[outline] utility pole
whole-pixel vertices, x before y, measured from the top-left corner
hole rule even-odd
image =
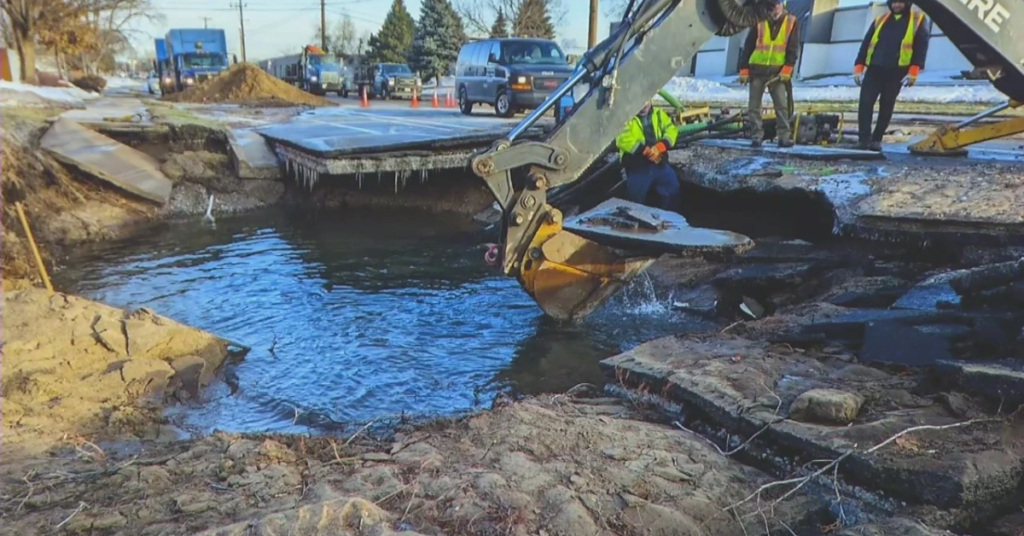
[[[327,49],[327,32],[326,21],[325,0],[320,0],[321,8],[321,47],[325,52],[329,52]]]
[[[598,14],[599,0],[590,0],[589,26],[588,45],[588,49],[592,49],[597,45],[598,23]]]
[[[199,17],[202,18],[204,21],[204,29],[208,29],[208,21],[213,19],[210,17]]]
[[[247,62],[246,61],[246,50],[245,41],[244,20],[244,16],[243,9],[244,5],[240,0],[237,6],[239,11],[240,23],[240,35],[242,58],[243,63]],[[235,7],[233,4],[231,7]]]

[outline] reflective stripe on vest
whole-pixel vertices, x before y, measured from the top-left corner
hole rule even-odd
[[[903,67],[909,67],[913,54],[914,38],[918,29],[923,21],[924,15],[915,11],[911,11],[911,18],[901,44],[899,60],[898,66]],[[881,28],[889,19],[891,13],[886,13],[876,18],[875,23],[875,30],[868,49],[865,63],[870,66],[874,51],[879,40]]]
[[[757,26],[758,35],[755,48],[748,63],[752,65],[775,67],[785,65],[788,39],[796,22],[796,18],[792,15],[787,15],[784,20],[777,36],[772,39],[768,20]]]

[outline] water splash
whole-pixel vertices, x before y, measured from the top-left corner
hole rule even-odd
[[[630,315],[643,316],[659,316],[671,312],[671,295],[665,301],[658,298],[654,283],[646,272],[638,275],[627,285],[620,292],[616,297],[619,307]]]

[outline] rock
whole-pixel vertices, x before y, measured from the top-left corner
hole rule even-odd
[[[830,374],[829,377],[842,382],[880,382],[894,379],[893,376],[881,370],[874,368],[858,364],[850,364]]]
[[[815,423],[839,424],[844,425],[854,421],[864,401],[863,397],[857,394],[831,389],[813,389],[799,395],[790,406],[789,417],[794,420]]]
[[[174,372],[173,381],[176,392],[184,392],[188,398],[195,399],[199,397],[200,390],[211,382],[213,378],[213,374],[208,369],[207,361],[197,356],[183,356],[174,360],[170,366]]]
[[[651,469],[651,472],[655,475],[671,482],[675,482],[679,483],[693,480],[693,477],[689,475],[668,467],[657,466]]]
[[[908,284],[904,280],[889,276],[884,277],[855,277],[837,283],[827,294],[820,299],[825,302],[844,307],[858,308],[886,308],[890,306],[907,292]]]
[[[391,460],[391,456],[387,454],[383,453],[372,452],[361,455],[361,459],[365,461],[378,462],[386,462]]]
[[[112,529],[125,526],[127,523],[127,519],[117,512],[110,512],[98,517],[94,518],[92,526],[92,530],[97,530]]]
[[[98,343],[110,351],[119,355],[127,355],[128,347],[125,338],[121,321],[106,317],[100,317],[94,323],[92,327],[94,335]]]
[[[156,359],[143,358],[126,361],[120,368],[120,374],[126,385],[125,389],[135,400],[135,404],[141,407],[157,407],[162,404],[165,392],[170,378],[174,371],[166,362]]]
[[[941,404],[953,415],[957,417],[970,419],[979,417],[984,414],[976,408],[974,403],[966,396],[961,393],[952,392],[936,394],[936,400]]]
[[[998,362],[969,362],[953,360],[936,361],[936,372],[945,386],[958,388],[1001,404],[1008,409],[1024,403],[1024,364],[1017,360],[1006,360]]]
[[[551,534],[572,536],[577,535],[592,535],[601,533],[586,507],[577,500],[572,492],[562,487],[556,487],[547,491],[543,496],[545,517],[549,518],[548,527]]]
[[[154,491],[161,491],[170,488],[172,484],[171,476],[166,470],[158,466],[147,466],[140,469],[139,474],[139,478],[140,482],[144,483],[147,489]]]
[[[805,325],[801,327],[802,332],[810,334],[820,334],[831,339],[860,340],[864,337],[865,328],[872,323],[891,321],[896,321],[906,325],[922,324],[939,322],[946,318],[947,314],[922,311],[902,310],[856,310]]]
[[[683,311],[701,316],[707,318],[712,318],[717,314],[718,298],[718,292],[710,285],[704,285],[697,288],[688,290],[676,295],[673,304],[673,309]]]
[[[796,263],[786,263],[788,264],[739,266],[726,271],[714,277],[711,282],[718,289],[731,291],[742,294],[762,296],[784,290],[795,288],[799,286],[816,271],[814,264]]]
[[[951,532],[932,529],[916,521],[899,518],[895,518],[889,520],[846,528],[838,536],[955,536]]]

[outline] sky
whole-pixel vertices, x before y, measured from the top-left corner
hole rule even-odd
[[[301,46],[314,42],[314,32],[320,20],[320,0],[242,0],[246,33],[246,56],[249,61],[296,53]],[[132,37],[141,55],[152,55],[152,39],[163,36],[169,28],[203,28],[204,24],[225,30],[230,51],[241,56],[237,0],[152,0],[157,9],[164,17],[163,25],[144,22],[136,23],[137,33]],[[351,16],[360,33],[377,31],[391,6],[392,0],[324,0],[329,27],[344,14]],[[562,0],[568,11],[562,23],[556,30],[556,41],[570,40],[585,48],[587,41],[589,6],[588,0]],[[607,36],[610,19],[606,16],[602,7],[599,24],[599,40]],[[405,0],[406,6],[415,19],[419,16],[421,0]],[[861,4],[868,0],[841,0],[840,5]]]

